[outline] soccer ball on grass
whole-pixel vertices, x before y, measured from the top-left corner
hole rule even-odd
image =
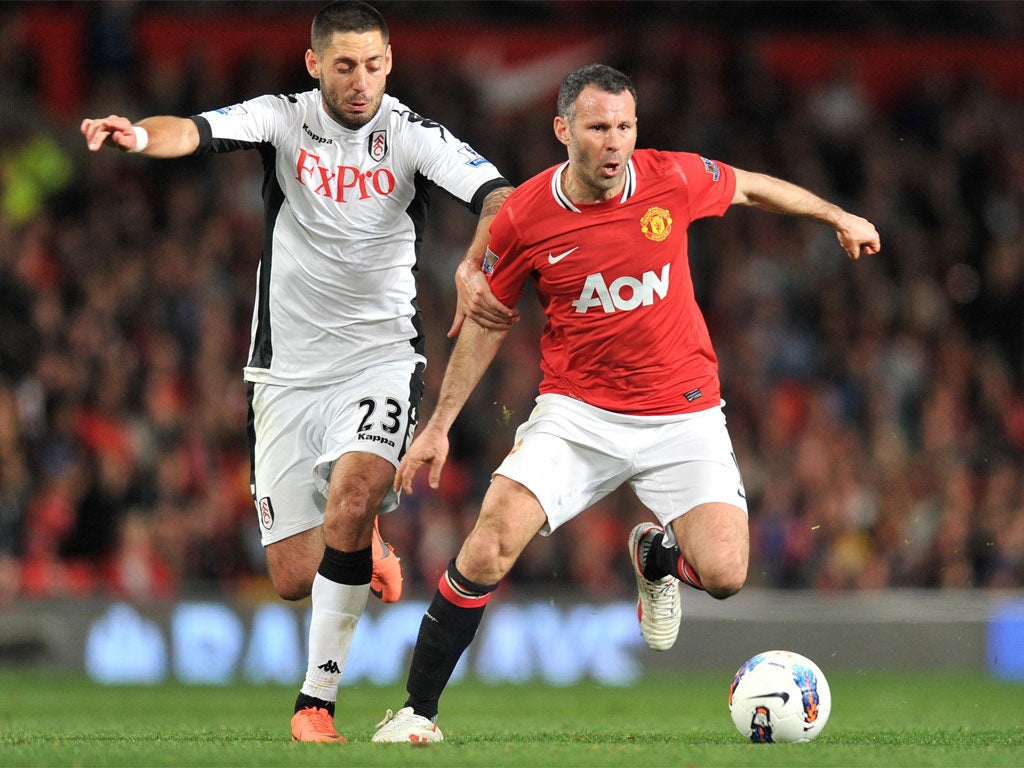
[[[773,650],[756,655],[743,664],[734,676],[729,695],[729,707],[733,722],[740,733],[755,743],[787,743],[811,741],[820,734],[828,720],[831,707],[831,694],[827,680],[817,665],[806,657],[789,651]]]

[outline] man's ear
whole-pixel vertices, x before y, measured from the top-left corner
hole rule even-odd
[[[307,70],[311,77],[318,80],[320,79],[320,68],[318,59],[316,53],[311,49],[307,49],[305,56],[305,62]]]
[[[566,120],[560,116],[555,116],[553,125],[556,138],[564,145],[568,146],[570,142],[570,127]]]

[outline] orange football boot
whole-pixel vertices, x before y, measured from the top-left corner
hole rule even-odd
[[[297,711],[291,720],[292,740],[306,742],[346,742],[345,737],[337,733],[334,728],[333,718],[326,708],[308,707]]]
[[[397,602],[401,598],[403,581],[400,560],[391,545],[384,541],[380,533],[378,523],[380,518],[375,518],[372,540],[372,549],[373,567],[370,587],[371,593],[385,603]]]

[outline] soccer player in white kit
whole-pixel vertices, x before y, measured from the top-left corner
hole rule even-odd
[[[483,267],[498,301],[513,307],[530,280],[548,319],[540,340],[542,377],[536,408],[517,432],[514,446],[494,473],[475,526],[443,576],[420,628],[407,683],[409,698],[397,714],[389,711],[372,739],[378,742],[427,742],[444,740],[436,722],[438,701],[457,662],[475,634],[491,594],[535,534],[547,534],[627,482],[658,521],[638,524],[629,535],[628,548],[637,583],[640,632],[651,648],[666,651],[676,640],[681,616],[679,590],[681,581],[722,600],[740,590],[747,576],[749,545],[745,494],[725,420],[715,353],[694,293],[688,262],[687,227],[698,218],[723,215],[735,203],[810,218],[833,226],[841,246],[851,258],[880,250],[874,225],[788,182],[749,172],[691,153],[637,149],[636,90],[627,76],[605,65],[588,65],[569,74],[561,85],[553,132],[568,151],[568,161],[526,181],[511,194],[495,218]],[[417,469],[428,463],[431,487],[437,487],[448,450],[448,431],[506,335],[507,329],[487,329],[469,320],[463,328],[449,362],[435,411],[399,465],[394,487],[410,492]]]
[[[84,120],[81,129],[92,152],[105,145],[159,159],[253,148],[264,164],[265,232],[258,271],[249,360],[243,371],[250,399],[249,439],[253,470],[252,490],[271,577],[279,596],[292,601],[313,595],[307,673],[292,717],[292,737],[304,741],[344,741],[333,726],[334,707],[351,640],[371,589],[387,602],[399,599],[402,576],[393,551],[380,540],[375,517],[398,506],[393,476],[414,430],[423,386],[423,337],[415,296],[414,270],[426,212],[428,185],[438,185],[481,217],[457,281],[460,297],[453,334],[467,311],[481,323],[508,324],[515,314],[493,301],[480,270],[488,225],[512,188],[493,165],[441,125],[419,115],[384,91],[393,60],[386,22],[374,8],[362,2],[345,0],[324,6],[314,18],[305,64],[320,88],[293,95],[267,95],[190,117],[154,116],[134,123],[121,116]]]

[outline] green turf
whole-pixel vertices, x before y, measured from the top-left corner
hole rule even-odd
[[[797,745],[750,745],[732,727],[725,702],[732,671],[686,675],[623,689],[589,683],[570,687],[457,685],[446,693],[439,722],[448,740],[443,744],[421,747],[369,744],[373,726],[387,707],[398,708],[404,698],[399,688],[345,688],[338,709],[338,727],[352,741],[345,745],[291,744],[287,721],[295,690],[276,687],[201,688],[178,685],[115,688],[98,686],[79,679],[6,672],[0,673],[0,766],[388,766],[628,766],[632,768],[683,766],[1024,766],[1024,685],[994,682],[979,675],[940,673],[831,673],[834,709],[824,733],[814,743]]]

